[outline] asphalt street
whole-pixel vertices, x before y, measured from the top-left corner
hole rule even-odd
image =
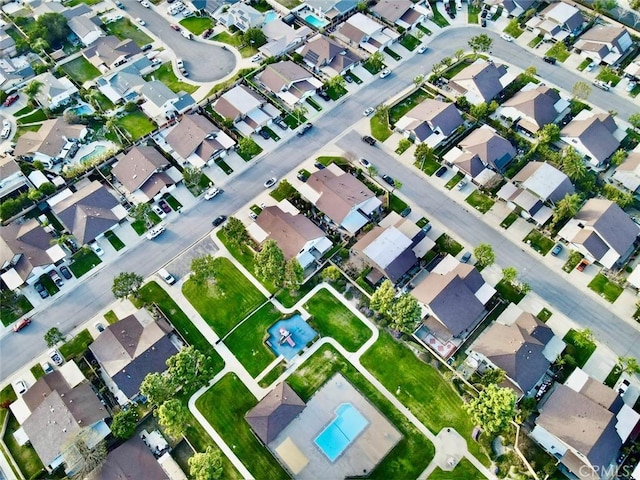
[[[177,31],[173,30],[167,20],[153,9],[156,8],[166,8],[166,3],[158,7],[145,8],[139,2],[129,1],[126,5],[126,11],[133,19],[140,18],[146,22],[145,28],[149,29],[161,42],[165,47],[172,50],[177,58],[182,58],[190,79],[199,82],[209,82],[219,80],[230,74],[235,69],[236,59],[232,52],[195,36],[192,40],[185,38]],[[174,17],[174,23],[184,29],[178,22],[184,18],[180,14]]]
[[[430,73],[432,64],[460,48],[467,48],[467,39],[483,29],[466,27],[446,30],[431,41],[429,50],[394,68],[393,74],[385,79],[376,78],[365,88],[344,100],[331,111],[314,121],[314,128],[302,137],[295,136],[279,144],[277,149],[256,161],[252,168],[232,178],[228,185],[221,185],[226,193],[209,202],[201,202],[169,223],[167,232],[153,241],[144,241],[128,250],[113,262],[92,275],[71,291],[57,295],[44,310],[33,315],[33,323],[18,334],[9,334],[0,339],[0,379],[4,379],[18,368],[33,363],[33,359],[47,347],[42,338],[47,329],[57,325],[64,333],[85,322],[114,300],[111,290],[113,277],[123,271],[134,271],[145,276],[152,273],[209,232],[212,218],[220,214],[231,215],[263,190],[263,181],[272,176],[281,177],[319,149],[338,138],[338,144],[354,153],[366,151],[366,157],[403,182],[403,192],[464,242],[473,245],[483,242],[492,243],[501,266],[514,266],[541,297],[547,301],[550,307],[566,314],[579,324],[592,329],[597,338],[619,355],[633,355],[640,358],[639,338],[640,333],[634,325],[571,286],[557,273],[540,264],[533,254],[521,250],[521,245],[513,243],[453,202],[422,179],[419,173],[402,166],[378,148],[367,148],[356,134],[347,132],[360,119],[365,108],[385,101],[411,84],[413,78],[420,73]],[[524,68],[534,64],[543,78],[570,91],[578,76],[559,67],[548,66],[541,60],[515,45],[503,41],[496,37],[492,55]],[[615,108],[625,119],[636,107],[611,93],[595,92],[591,100],[606,108]]]

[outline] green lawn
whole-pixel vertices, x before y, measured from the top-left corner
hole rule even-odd
[[[504,32],[512,36],[512,37],[517,38],[525,31],[520,28],[520,27],[517,19],[512,19],[504,30]]]
[[[288,380],[289,385],[306,401],[312,396],[314,392],[336,373],[340,372],[344,376],[402,433],[403,438],[371,473],[367,478],[377,480],[392,480],[415,479],[423,471],[434,456],[434,447],[393,405],[331,346],[325,345],[312,355]],[[391,363],[385,359],[385,363],[395,365],[395,361]],[[392,387],[395,390],[397,383]]]
[[[361,358],[362,364],[389,390],[394,392],[400,387],[399,400],[412,411],[417,418],[436,435],[444,427],[453,427],[465,438],[470,452],[484,464],[488,466],[490,462],[484,449],[471,438],[474,422],[464,409],[462,400],[450,383],[446,381],[436,369],[418,359],[413,352],[392,338],[389,334],[382,332],[379,339]]]
[[[578,367],[582,368],[596,349],[596,344],[592,342],[587,342],[587,344],[583,346],[578,345],[576,341],[577,333],[575,329],[570,329],[562,340],[568,345],[564,353],[573,357],[576,361]]]
[[[224,31],[212,37],[212,40],[230,45],[236,47],[240,47],[244,43],[242,37],[240,33],[235,34],[231,34],[225,31]]]
[[[605,385],[611,388],[613,388],[618,381],[622,373],[622,370],[616,366],[610,371],[604,382]]]
[[[614,87],[621,81],[621,77],[615,74],[611,68],[603,67],[598,74],[596,78]]]
[[[274,353],[265,343],[267,336],[267,329],[284,316],[271,303],[267,303],[248,318],[235,330],[226,338],[224,342],[254,378],[264,370],[276,357]]]
[[[63,357],[68,361],[80,357],[87,349],[89,345],[94,339],[86,328],[70,340],[59,347],[59,350]]]
[[[484,479],[485,477],[466,458],[462,458],[460,461],[452,471],[445,471],[437,467],[428,478],[428,480],[449,480],[453,479],[460,480],[471,480]]]
[[[318,111],[322,111],[322,108],[313,98],[309,97],[305,100],[314,110]]]
[[[326,289],[321,289],[305,303],[305,308],[313,317],[308,323],[323,336],[331,337],[338,341],[347,351],[354,352],[360,348],[372,335],[371,330],[356,316],[347,308],[330,292]]]
[[[8,303],[0,302],[0,320],[4,326],[8,326],[27,313],[33,309],[33,305],[29,301],[24,295],[18,295],[16,302]]]
[[[192,17],[186,18],[180,21],[179,23],[188,30],[195,35],[200,35],[206,30],[214,26],[213,20],[210,18],[205,16],[201,17],[193,16]]]
[[[554,242],[536,229],[532,229],[529,233],[523,240],[526,243],[532,248],[543,256],[547,254],[554,246]]]
[[[37,474],[44,471],[44,467],[33,447],[29,444],[20,447],[14,437],[13,433],[21,427],[12,412],[8,412],[8,420],[6,430],[3,438],[6,446],[25,478],[36,478]]]
[[[440,252],[444,253],[448,253],[452,255],[452,256],[456,256],[463,250],[463,246],[444,232],[436,241],[436,246]]]
[[[82,56],[80,56],[75,59],[63,65],[62,68],[69,76],[73,80],[80,84],[100,76],[100,71]]]
[[[280,290],[276,295],[276,298],[284,307],[289,308],[294,306],[297,302],[314,288],[321,280],[320,275],[316,274],[308,280],[295,291],[291,291],[285,288]]]
[[[590,58],[585,58],[580,64],[577,68],[577,70],[582,71],[593,62]]]
[[[96,101],[99,107],[102,111],[107,111],[112,110],[115,106],[108,97],[105,96],[105,95],[100,92],[96,95]]]
[[[278,202],[288,198],[295,193],[296,193],[296,189],[285,179],[284,179],[278,183],[277,187],[268,194]]]
[[[389,207],[393,212],[400,213],[408,207],[408,205],[402,200],[398,197],[392,194],[389,194],[390,198]]]
[[[47,274],[44,274],[39,277],[40,284],[41,283],[47,292],[52,296],[59,292],[59,288]]]
[[[385,54],[386,53],[394,59],[394,60],[399,61],[403,58],[399,55],[399,54],[388,47],[385,47],[384,50]]]
[[[617,284],[611,281],[601,273],[598,273],[589,284],[588,287],[592,290],[597,293],[608,301],[612,303],[619,297],[623,290],[623,288]]]
[[[432,20],[435,24],[442,28],[449,26],[449,23],[446,19],[438,10],[435,2],[428,2],[430,3],[432,8],[431,9],[433,13],[434,16]]]
[[[245,146],[243,149],[240,145],[237,151],[238,155],[246,162],[250,161],[252,159],[264,150],[250,137],[246,137]]]
[[[569,254],[569,257],[565,264],[562,267],[565,272],[570,273],[580,262],[584,257],[581,253],[577,251],[571,250]]]
[[[134,41],[137,45],[142,46],[152,43],[153,39],[151,38],[142,31],[127,18],[123,18],[119,20],[105,24],[107,31],[122,40],[130,39]]]
[[[117,252],[125,247],[125,245],[122,241],[113,231],[109,230],[110,231],[105,232],[105,237],[114,248]]]
[[[156,125],[141,111],[134,111],[116,119],[116,121],[118,126],[126,131],[134,142],[136,140],[150,133],[156,129]]]
[[[331,163],[335,163],[338,165],[344,165],[349,162],[343,157],[337,156],[321,156],[316,159],[317,161],[318,162],[325,166],[327,166],[331,164]]]
[[[334,101],[338,99],[347,93],[347,89],[340,85],[336,85],[338,86],[331,86],[326,89],[327,94],[331,100],[335,100]]]
[[[398,120],[413,108],[426,99],[432,98],[434,97],[424,89],[420,88],[389,109],[389,119],[391,124],[393,125],[398,122]]]
[[[226,443],[235,447],[234,451],[257,479],[282,480],[289,479],[288,475],[268,450],[257,440],[243,416],[257,404],[257,400],[234,374],[229,374],[224,377],[196,401],[196,406]]]
[[[41,122],[47,119],[46,113],[42,109],[38,109],[27,115],[20,117],[17,121],[17,125],[22,125]]]
[[[434,159],[428,159],[423,162],[414,162],[414,165],[428,175],[431,176],[442,166],[439,162]]]
[[[191,278],[183,285],[182,290],[185,296],[219,336],[225,335],[241,320],[264,302],[265,298],[249,280],[227,259],[223,258],[214,259],[216,275],[215,280],[208,285],[199,286]]]
[[[404,47],[410,51],[414,50],[421,44],[421,40],[412,35],[407,33],[402,38],[399,43]]]
[[[546,53],[546,55],[552,57],[556,58],[561,63],[565,61],[569,58],[570,54],[562,42],[556,42]]]
[[[163,198],[169,205],[174,211],[176,211],[182,208],[183,206],[178,200],[169,193],[164,193]]]
[[[492,208],[495,203],[495,201],[489,197],[478,190],[475,190],[472,194],[467,197],[465,201],[472,206],[477,210],[483,214],[488,212]]]
[[[537,46],[543,39],[543,36],[537,36],[531,40],[528,44],[529,47],[533,48]]]
[[[546,308],[541,308],[543,309],[539,312],[537,316],[541,321],[546,323],[549,320],[553,313],[548,309]]]
[[[389,127],[388,120],[385,115],[382,119],[380,115],[374,114],[370,120],[371,133],[373,137],[379,141],[383,142],[391,136],[392,131]]]
[[[479,7],[473,4],[474,3],[469,3],[468,6],[468,23],[471,24],[478,24],[479,22],[479,15],[480,11]]]
[[[504,218],[500,224],[501,228],[507,229],[518,219],[519,215],[515,212],[511,212]]]
[[[463,179],[465,176],[462,172],[458,172],[445,184],[445,188],[451,190],[457,185],[459,181]]]
[[[113,311],[114,310],[110,310],[103,315],[108,324],[110,324],[110,325],[115,323],[119,320],[117,316]],[[146,288],[149,285],[156,282],[150,282],[149,284],[145,285],[141,291]]]
[[[69,266],[69,268],[76,278],[81,277],[103,261],[89,248],[83,248],[77,252],[72,257],[72,262]]]
[[[32,373],[36,380],[40,378],[45,375],[44,371],[41,365],[39,363],[34,365],[30,368],[30,372]]]
[[[199,87],[180,81],[174,72],[171,62],[168,62],[163,64],[156,70],[150,74],[145,76],[146,81],[154,79],[160,81],[164,84],[171,90],[176,93],[183,91],[190,94],[194,93]],[[196,18],[195,16],[190,18]]]
[[[496,284],[495,288],[498,293],[504,299],[515,304],[517,304],[523,299],[525,295],[520,292],[515,286],[510,284],[503,279]]]
[[[284,373],[286,369],[286,365],[284,359],[274,367],[258,382],[261,387],[266,388],[268,387]]]

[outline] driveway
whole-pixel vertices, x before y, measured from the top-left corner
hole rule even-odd
[[[132,17],[134,23],[136,18],[142,18],[146,23],[145,27],[159,40],[163,47],[172,51],[176,58],[182,58],[189,75],[189,79],[198,82],[210,82],[219,80],[227,76],[235,69],[236,61],[233,53],[220,47],[195,36],[193,40],[186,39],[178,32],[172,29],[166,19],[153,9],[166,8],[166,3],[148,8],[143,7],[140,3],[133,1],[128,1],[125,12]],[[175,17],[176,25],[184,17],[180,15]]]

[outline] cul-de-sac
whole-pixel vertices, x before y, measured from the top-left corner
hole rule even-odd
[[[411,480],[640,480],[640,0],[1,0],[0,13],[0,480],[337,480],[348,479]]]

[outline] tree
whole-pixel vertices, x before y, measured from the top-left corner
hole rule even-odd
[[[304,271],[297,258],[293,257],[285,263],[284,280],[284,286],[288,288],[291,291],[296,291],[299,287],[303,280],[303,275]]]
[[[28,34],[29,38],[31,44],[35,43],[37,39],[43,39],[51,46],[55,48],[63,42],[72,33],[67,24],[67,19],[62,15],[58,13],[46,13],[39,16],[36,21],[34,26],[30,30]]]
[[[49,195],[55,192],[57,190],[56,189],[55,185],[51,182],[45,182],[38,187],[38,190],[44,195]]]
[[[124,111],[128,113],[136,112],[138,110],[138,106],[135,102],[131,101],[128,102],[124,104]]]
[[[219,452],[214,450],[211,446],[208,446],[205,452],[200,453],[200,452],[194,454],[188,461],[190,476],[195,480],[217,480],[222,479],[223,473],[222,461]]]
[[[524,72],[525,74],[526,75],[530,77],[535,77],[537,74],[537,70],[535,66],[530,66],[526,68]],[[518,21],[514,19],[516,22]]]
[[[505,371],[499,368],[492,368],[487,371],[482,375],[481,380],[481,385],[487,386],[493,384],[497,385],[501,383],[505,379],[506,375]]]
[[[639,113],[635,113],[629,116],[628,120],[629,122],[636,131],[640,130],[640,111]]]
[[[573,334],[572,338],[575,345],[580,348],[586,348],[591,346],[594,342],[594,337],[593,333],[590,329],[587,328],[579,330],[573,330]]]
[[[121,299],[127,298],[129,295],[133,295],[136,299],[144,277],[132,272],[123,272],[114,278],[112,288],[112,292],[116,298]]]
[[[240,154],[246,157],[251,156],[256,145],[252,138],[248,137],[241,137],[238,141],[237,149]],[[306,107],[299,107],[303,109]]]
[[[424,163],[428,161],[431,162],[436,161],[436,156],[434,150],[428,144],[424,143],[419,143],[416,147],[414,154],[414,158],[416,162],[420,162],[421,171],[424,167]]]
[[[244,42],[251,45],[252,47],[257,48],[262,46],[268,41],[263,31],[259,28],[251,28],[246,31],[242,37]]]
[[[170,378],[168,375],[158,372],[154,372],[146,375],[140,386],[140,391],[147,399],[150,404],[157,406],[169,399],[175,390]]]
[[[367,2],[365,1],[359,1],[356,6],[359,13],[360,12],[364,12],[367,10],[368,6]]]
[[[630,192],[623,191],[617,188],[610,184],[605,183],[603,189],[603,193],[606,198],[612,201],[616,202],[619,207],[624,209],[628,207],[634,203],[634,195]]]
[[[107,451],[106,445],[104,441],[100,441],[96,443],[95,438],[96,433],[89,427],[85,427],[79,431],[62,446],[61,451],[64,457],[67,470],[73,472],[72,479],[79,480],[83,479],[96,469],[100,468],[106,459]],[[88,445],[94,445],[91,449]]]
[[[195,283],[199,285],[203,285],[215,279],[216,268],[215,267],[215,260],[213,256],[209,254],[200,257],[192,258],[191,264],[192,278]]]
[[[198,350],[193,345],[180,350],[179,352],[168,359],[166,363],[168,368],[167,374],[171,380],[171,383],[175,389],[181,388],[189,395],[207,383],[211,375],[210,361]]]
[[[248,234],[245,226],[242,221],[235,217],[230,217],[222,228],[222,231],[230,244],[238,246],[244,243],[248,238]]]
[[[495,262],[495,254],[490,244],[483,243],[477,246],[474,250],[474,255],[477,260],[476,265],[481,268],[487,267],[491,265]]]
[[[562,164],[562,170],[571,180],[576,181],[586,177],[588,172],[582,158],[573,147],[568,147],[563,151]]]
[[[308,109],[304,106],[299,104],[292,110],[292,114],[297,118],[298,122],[302,122],[305,116],[308,112]]]
[[[333,77],[332,77],[328,80],[327,80],[325,84],[327,88],[329,88],[337,90],[344,89],[346,83],[345,78],[341,75],[337,75]]]
[[[394,178],[391,193],[398,189],[398,190],[402,188],[403,184],[402,182]]]
[[[540,144],[547,145],[556,141],[560,139],[560,129],[557,125],[553,123],[549,123],[544,125],[536,134],[537,139]]]
[[[44,334],[44,339],[48,347],[53,347],[57,344],[64,341],[65,337],[60,330],[56,327],[52,327]]]
[[[506,388],[502,388],[494,384],[490,384],[468,403],[465,406],[466,411],[471,414],[475,421],[481,425],[490,435],[493,435],[502,432],[510,423],[514,419],[516,411],[516,396],[512,389]]]
[[[151,206],[147,203],[140,203],[135,205],[129,210],[128,214],[136,221],[144,222],[146,226],[150,226],[151,222],[149,217],[152,212]]]
[[[424,75],[422,74],[418,74],[420,75],[415,76],[413,80],[413,84],[414,83],[416,87],[420,87],[420,86],[424,81]]]
[[[321,274],[322,280],[326,282],[334,282],[338,280],[342,277],[342,273],[340,272],[339,268],[333,265],[330,265],[323,270]]]
[[[464,49],[459,49],[455,51],[453,55],[454,55],[456,62],[458,62],[465,56],[465,52]]]
[[[625,357],[618,357],[618,361],[615,367],[617,373],[621,374],[623,373],[627,373],[631,375],[635,375],[640,374],[640,365],[635,357],[631,356]]]
[[[572,92],[575,99],[586,100],[589,96],[591,94],[592,90],[591,86],[587,82],[579,81],[574,84]]]
[[[503,278],[503,280],[508,284],[513,286],[515,282],[517,277],[517,271],[515,267],[507,267],[502,270]]]
[[[46,52],[50,47],[49,43],[43,38],[36,38],[31,44],[31,46],[32,50],[36,51],[42,54],[46,53]]]
[[[24,92],[27,96],[30,102],[36,101],[36,97],[40,92],[43,86],[43,83],[37,80],[33,80],[24,88]]]
[[[122,144],[126,144],[128,140],[125,134],[121,130],[118,124],[116,119],[113,117],[111,117],[106,120],[105,125],[105,129],[110,132],[114,133],[118,139]]]
[[[611,164],[616,167],[623,163],[624,161],[627,157],[627,152],[623,149],[619,149],[611,156],[610,161]]]
[[[489,107],[486,102],[482,102],[476,105],[472,105],[470,108],[470,114],[479,121],[484,120],[489,114]]]
[[[553,212],[553,219],[552,221],[554,225],[558,225],[562,220],[573,217],[578,211],[582,202],[580,195],[576,193],[572,194],[566,194],[565,197],[556,203]]]
[[[196,168],[187,166],[183,170],[182,174],[184,183],[188,186],[198,186],[202,178],[203,174],[201,170]]]
[[[616,0],[596,0],[592,3],[591,7],[599,16],[603,14],[608,11],[615,9],[618,5]]]
[[[369,165],[367,168],[367,174],[371,177],[373,177],[377,175],[378,173],[378,169],[373,165]]]
[[[454,62],[452,58],[447,56],[442,58],[441,62],[443,66],[447,67],[451,66]]]
[[[155,410],[154,414],[158,419],[159,423],[169,435],[175,438],[178,438],[182,436],[189,425],[189,413],[183,404],[182,401],[176,398],[171,399],[166,401]]]
[[[130,409],[126,410],[121,410],[114,415],[112,423],[110,427],[111,433],[117,438],[124,440],[131,438],[135,433],[139,416],[135,409]]]
[[[393,285],[390,280],[385,280],[376,290],[371,297],[370,306],[373,310],[385,315],[389,313],[395,300],[396,293]]]
[[[255,273],[257,277],[263,280],[269,280],[277,286],[282,286],[285,275],[285,262],[284,255],[282,251],[275,240],[270,239],[263,243],[262,250],[255,255]]]
[[[473,51],[476,56],[478,52],[485,52],[489,51],[492,45],[493,41],[488,35],[483,33],[473,37],[468,41],[468,45]]]
[[[87,91],[85,95],[85,99],[95,108],[102,113],[102,109],[100,104],[100,100],[102,96],[101,92],[97,89],[91,89]]]
[[[392,303],[389,313],[391,319],[390,326],[396,331],[406,333],[410,333],[415,325],[422,317],[422,313],[421,308],[416,299],[411,294],[405,293]]]
[[[395,152],[401,154],[399,153],[406,151],[412,144],[412,143],[409,139],[405,138],[401,138],[398,143],[398,146]]]
[[[384,68],[384,57],[381,52],[377,51],[371,55],[368,59],[367,62],[371,67],[374,71],[378,71]]]

